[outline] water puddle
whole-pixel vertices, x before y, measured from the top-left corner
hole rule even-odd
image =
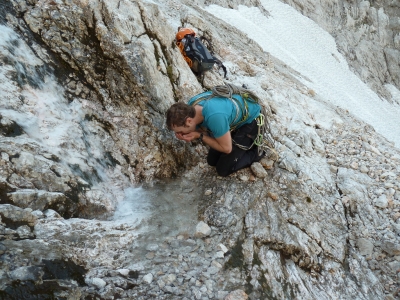
[[[111,219],[111,221],[136,225],[141,235],[146,235],[149,240],[157,240],[166,236],[187,235],[192,235],[198,220],[197,196],[200,188],[194,183],[186,179],[177,179],[175,180],[165,180],[154,183],[145,184],[140,187],[125,189],[125,199],[119,203],[114,214]]]

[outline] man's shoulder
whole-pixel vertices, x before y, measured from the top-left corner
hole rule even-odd
[[[191,105],[192,105],[197,102],[202,101],[206,99],[210,96],[212,92],[210,91],[205,91],[207,92],[203,92],[196,95],[189,99],[188,104]]]

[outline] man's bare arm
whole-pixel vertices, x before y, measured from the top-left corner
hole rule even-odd
[[[218,138],[213,138],[209,136],[204,135],[203,138],[203,142],[210,146],[212,148],[220,152],[222,152],[228,154],[232,151],[232,141],[230,131],[229,131],[222,136]]]
[[[210,146],[212,148],[220,152],[221,152],[229,154],[232,150],[232,141],[230,131],[229,131],[222,136],[218,138],[214,138],[207,135],[203,135],[203,142]],[[197,131],[195,131],[190,133],[184,134],[176,134],[176,138],[189,142],[200,137],[201,132]]]

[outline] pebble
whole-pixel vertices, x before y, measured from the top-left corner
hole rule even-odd
[[[278,194],[271,192],[269,192],[267,193],[268,197],[269,197],[274,201],[276,201],[278,198]]]
[[[159,249],[159,245],[157,244],[150,244],[146,246],[146,250],[151,251],[157,251]]]
[[[342,199],[342,204],[345,205],[349,203],[350,202],[350,198],[346,196],[343,196]]]
[[[249,179],[249,177],[245,175],[242,175],[238,178],[242,181],[247,182]]]
[[[153,275],[150,273],[149,273],[144,276],[143,277],[143,281],[146,283],[151,284],[153,280]]]
[[[379,196],[374,202],[374,205],[380,208],[384,208],[388,207],[388,200],[386,196],[387,195],[383,195]]]
[[[206,195],[207,196],[212,194],[213,193],[211,189],[209,189],[205,191],[204,195]]]
[[[38,210],[34,210],[33,212],[32,210],[32,215],[36,216],[39,220],[40,219],[44,218],[44,215],[42,211]]]
[[[48,209],[43,212],[43,213],[46,218],[61,218],[59,219],[63,218],[55,211],[51,209]]]
[[[130,270],[128,269],[118,269],[117,272],[123,276],[126,277],[128,277]]]
[[[386,242],[382,243],[381,247],[384,251],[393,256],[400,255],[400,244],[389,241],[384,241]]]
[[[224,253],[228,252],[228,250],[226,246],[222,244],[218,244],[218,246],[217,246],[219,250],[220,250]]]
[[[154,258],[155,257],[155,253],[154,252],[150,252],[146,254],[146,258],[150,260]]]
[[[265,178],[268,174],[262,165],[258,162],[255,162],[251,165],[251,169],[255,176],[259,178]]]
[[[106,286],[106,282],[103,279],[99,278],[92,278],[89,284],[90,284],[98,288],[99,289],[101,289],[105,287]]]
[[[357,170],[359,168],[359,164],[356,162],[352,162],[350,165],[351,168]]]
[[[242,290],[235,290],[227,295],[224,299],[225,300],[246,300],[248,299],[248,295]]]
[[[210,235],[211,233],[211,229],[207,224],[202,221],[201,221],[197,224],[196,229],[195,236],[199,238],[205,237]]]
[[[392,270],[394,272],[397,274],[399,271],[400,273],[400,262],[398,261],[394,261],[392,262],[391,262],[388,264],[389,266]]]

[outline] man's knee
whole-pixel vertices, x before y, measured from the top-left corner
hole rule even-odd
[[[234,172],[224,166],[222,167],[220,166],[216,166],[216,170],[218,175],[224,177],[225,177],[231,174],[232,173]]]
[[[217,165],[218,159],[214,158],[216,157],[209,157],[211,156],[207,157],[207,161],[208,165],[213,166],[213,167]]]

